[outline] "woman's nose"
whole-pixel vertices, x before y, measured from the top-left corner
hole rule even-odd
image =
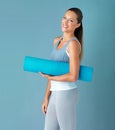
[[[65,19],[64,22],[64,24],[67,24],[68,23],[68,19]]]

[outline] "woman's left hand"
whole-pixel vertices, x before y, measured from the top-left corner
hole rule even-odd
[[[50,79],[52,77],[50,75],[44,74],[40,72],[39,73],[40,75],[45,78]]]

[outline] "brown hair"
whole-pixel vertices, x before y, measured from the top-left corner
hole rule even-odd
[[[82,20],[83,16],[81,10],[78,8],[71,8],[67,10],[69,11],[73,11],[77,16],[78,23],[80,23],[80,26],[79,27],[75,29],[74,34],[77,38],[79,41],[81,45],[81,49],[80,58],[81,61],[83,54],[83,31]]]

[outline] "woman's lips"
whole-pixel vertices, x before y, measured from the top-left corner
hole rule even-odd
[[[67,26],[63,25],[63,28],[69,28]]]

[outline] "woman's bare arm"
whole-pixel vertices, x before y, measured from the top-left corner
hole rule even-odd
[[[51,84],[50,82],[52,81],[48,80],[47,86],[44,98],[44,100],[49,100],[49,99],[51,92],[50,90]]]
[[[79,75],[80,60],[79,58],[80,50],[80,44],[76,42],[78,41],[73,40],[69,45],[68,49],[69,55],[69,59],[70,69],[69,73],[63,75],[57,76],[52,76],[41,74],[42,76],[49,79],[50,80],[60,81],[64,81],[73,82],[77,80]]]

